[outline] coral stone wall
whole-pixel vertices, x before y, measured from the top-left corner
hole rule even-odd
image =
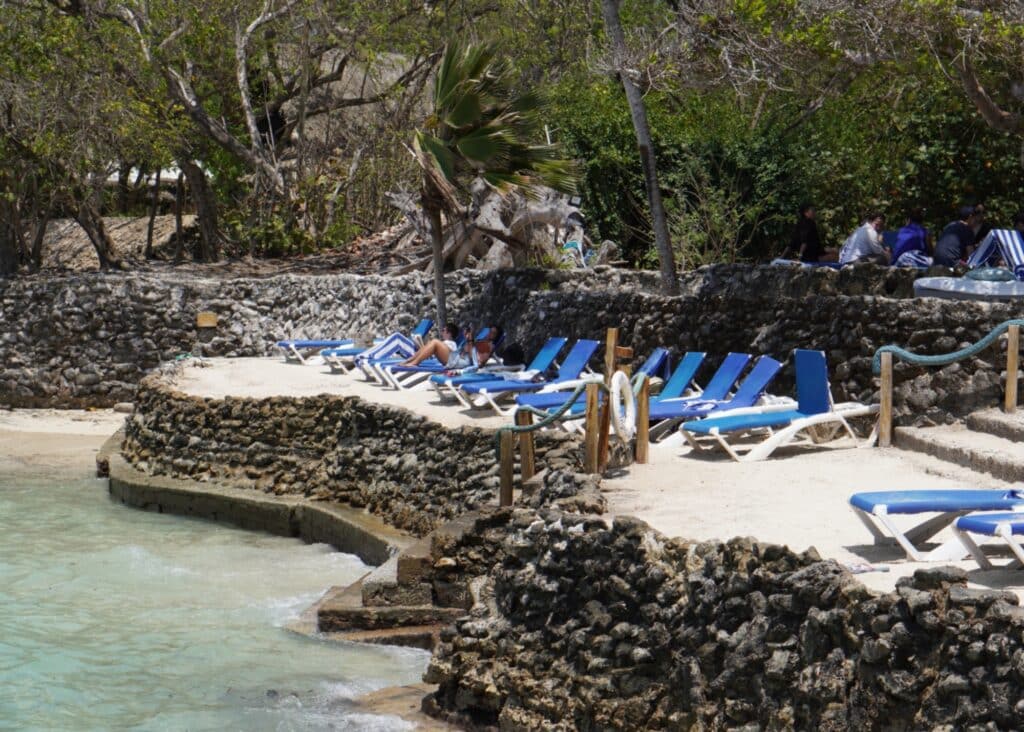
[[[876,597],[836,563],[743,538],[721,544],[669,540],[636,519],[620,518],[613,523],[555,510],[516,509],[483,522],[460,543],[446,547],[434,566],[479,566],[481,557],[493,557],[496,563],[472,610],[445,633],[425,676],[440,688],[427,707],[435,714],[475,725],[497,725],[503,730],[568,729],[706,729],[887,730],[1020,729],[1024,724],[1024,614],[1012,592],[967,589],[965,572],[954,568],[928,568],[901,582],[895,592]]]
[[[945,352],[976,340],[1001,321],[1024,314],[1022,305],[912,299],[912,284],[917,272],[870,266],[815,270],[772,266],[716,265],[683,274],[681,296],[668,298],[658,294],[657,275],[606,269],[582,272],[529,270],[455,273],[446,277],[451,312],[466,323],[498,322],[508,328],[508,342],[520,342],[530,351],[550,335],[600,338],[608,326],[620,327],[622,340],[642,354],[657,346],[708,352],[708,372],[728,350],[786,358],[795,347],[819,348],[828,352],[836,399],[871,399],[875,388],[869,360],[877,347],[893,342],[927,353]],[[0,404],[15,406],[98,406],[133,399],[138,381],[158,364],[188,351],[214,356],[255,356],[273,353],[275,340],[293,337],[371,336],[409,327],[432,309],[431,281],[421,274],[392,278],[349,275],[283,276],[260,279],[177,279],[169,274],[118,274],[0,280]],[[999,401],[1002,356],[993,351],[939,371],[898,366],[895,404],[898,419],[942,421]],[[202,334],[194,326],[199,311],[212,311],[219,316],[219,328]],[[773,389],[784,394],[793,383],[787,368]]]
[[[315,398],[205,399],[184,394],[161,385],[155,376],[147,378],[138,389],[134,413],[127,422],[123,456],[148,474],[232,483],[278,494],[297,494],[366,508],[395,526],[423,536],[440,523],[495,501],[499,483],[493,430],[474,428],[448,429],[403,409],[370,403],[354,397],[324,396]],[[580,452],[577,439],[559,430],[536,434],[537,464],[554,470],[579,468]]]

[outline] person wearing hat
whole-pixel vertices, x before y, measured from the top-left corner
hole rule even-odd
[[[934,263],[942,266],[954,267],[969,254],[969,250],[974,245],[976,232],[984,222],[984,209],[981,205],[961,207],[958,220],[950,223],[943,229],[935,245],[934,258]]]

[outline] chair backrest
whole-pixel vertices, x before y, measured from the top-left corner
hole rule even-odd
[[[1024,240],[1017,230],[996,229],[991,232],[997,241],[1007,268],[1013,271],[1017,280],[1024,280]]]
[[[781,363],[768,356],[761,356],[738,386],[735,393],[729,401],[730,406],[741,407],[753,406],[761,396],[782,367]]]
[[[434,322],[428,318],[423,318],[413,330],[411,334],[413,337],[417,336],[424,338],[429,332]]]
[[[567,343],[567,338],[557,337],[551,337],[547,341],[537,353],[531,362],[527,365],[526,370],[543,372],[549,368],[562,348]]]
[[[561,364],[557,375],[557,379],[575,379],[579,377],[600,345],[600,341],[594,340],[581,339],[576,342]]]
[[[826,358],[824,352],[812,350],[796,349],[794,355],[798,409],[802,414],[819,414],[831,411],[831,399]]]
[[[667,349],[658,346],[651,354],[648,358],[637,370],[638,373],[642,373],[648,376],[655,376],[662,370],[667,361],[669,353]]]
[[[663,386],[658,399],[680,398],[694,378],[706,355],[702,352],[687,352]]]
[[[725,400],[740,375],[751,359],[750,354],[734,353],[729,353],[707,384],[704,389],[701,396],[702,400],[717,401]]]
[[[997,246],[995,234],[995,229],[984,238],[966,260],[967,266],[972,269],[986,265],[996,252]]]

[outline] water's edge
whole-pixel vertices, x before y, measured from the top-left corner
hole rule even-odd
[[[310,500],[296,496],[277,496],[256,491],[162,476],[151,476],[138,470],[119,455],[124,431],[119,430],[104,442],[96,457],[98,475],[107,477],[111,497],[124,505],[145,510],[204,519],[236,526],[243,529],[302,539],[306,543],[325,543],[342,552],[355,555],[368,565],[380,565],[415,541],[415,537],[393,528],[375,516],[342,505]],[[450,730],[458,728],[425,715],[419,708],[419,700],[436,689],[433,685],[419,684],[383,688],[357,699],[358,708],[368,713],[396,715],[414,724],[420,730]],[[294,624],[289,630],[316,638],[317,634],[301,624]]]

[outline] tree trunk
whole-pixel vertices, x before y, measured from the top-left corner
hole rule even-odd
[[[425,202],[425,208],[431,232],[432,256],[434,275],[434,285],[436,308],[436,324],[438,329],[443,328],[447,321],[444,275],[444,244],[440,210],[435,204]]]
[[[34,272],[42,269],[42,256],[44,241],[48,223],[53,213],[53,208],[46,208],[39,217],[35,224],[36,228],[34,233],[31,251],[31,266]]]
[[[205,174],[197,163],[189,158],[181,158],[178,162],[187,180],[195,204],[200,233],[201,257],[203,261],[210,262],[217,261],[219,257],[221,236],[219,230],[217,204],[213,193]]]
[[[0,200],[0,277],[13,275],[17,272],[19,264],[16,241],[11,210],[14,204]]]
[[[663,290],[667,294],[676,294],[678,289],[674,257],[669,236],[666,216],[658,183],[655,156],[645,107],[640,91],[630,78],[626,68],[626,45],[619,15],[619,0],[602,0],[601,4],[607,33],[611,43],[615,69],[622,83],[630,110],[644,173],[650,208],[656,248],[658,252]]]
[[[97,208],[91,200],[87,199],[80,204],[75,216],[76,220],[85,232],[95,248],[101,269],[105,270],[119,264],[114,247]]]
[[[155,175],[153,190],[150,204],[149,219],[147,229],[147,238],[144,253],[144,258],[148,260],[153,257],[153,242],[155,219],[157,213],[162,170],[158,168]]]
[[[175,215],[175,243],[174,264],[180,264],[184,258],[184,238],[182,222],[182,213],[184,194],[184,178],[183,174],[179,173],[176,184],[174,215]]]

